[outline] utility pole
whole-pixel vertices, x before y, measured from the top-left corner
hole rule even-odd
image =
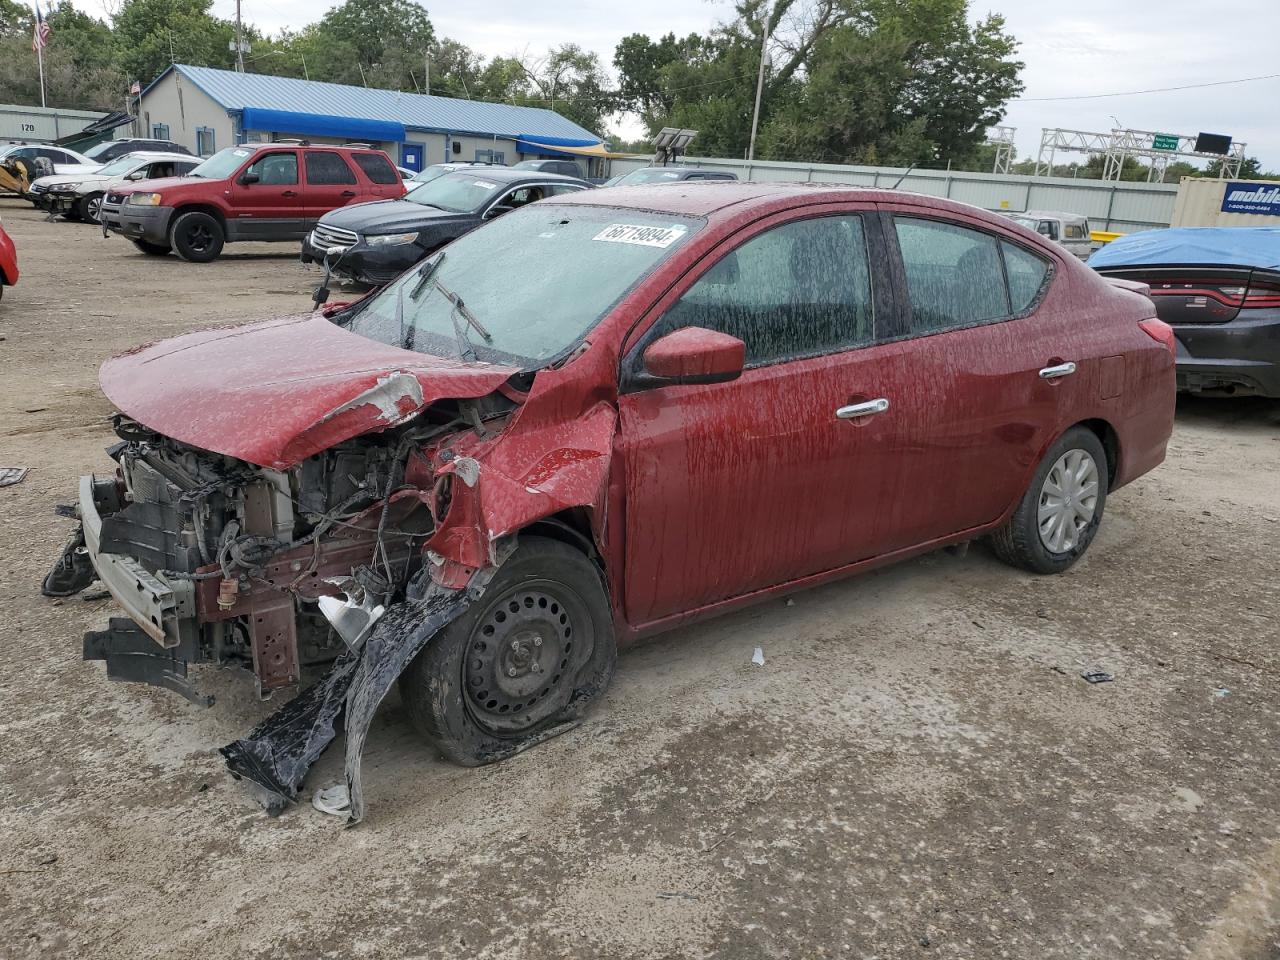
[[[236,0],[236,21],[235,25],[236,59],[236,66],[237,72],[244,73],[244,54],[243,32],[241,14],[241,0]]]
[[[424,91],[426,95],[430,95],[430,53],[429,50],[424,54],[424,68],[425,72],[424,77]]]
[[[762,23],[762,38],[759,67],[751,131],[747,157],[748,161],[754,160],[754,147],[757,133],[760,111],[764,77],[767,59],[767,44],[769,37],[769,17],[767,13]]]

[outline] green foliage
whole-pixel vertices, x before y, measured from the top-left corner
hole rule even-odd
[[[230,48],[234,35],[232,24],[211,15],[212,0],[125,0],[114,20],[115,62],[122,75],[147,83],[157,76],[172,62],[229,68],[234,64],[234,55]]]
[[[763,158],[878,163],[973,163],[987,128],[1001,118],[1004,105],[1022,89],[1015,42],[1005,31],[1003,18],[992,14],[971,25],[967,0],[778,0],[767,14],[772,63],[766,73],[757,155]],[[698,152],[731,156],[746,154],[766,11],[762,0],[739,0],[736,20],[705,38],[668,35],[655,42],[637,34],[623,39],[615,53],[623,105],[641,115],[651,133],[666,125],[698,128]]]

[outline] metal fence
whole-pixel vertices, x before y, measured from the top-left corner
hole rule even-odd
[[[1028,210],[1065,211],[1089,216],[1092,229],[1125,233],[1170,226],[1178,187],[1173,184],[1115,182],[1057,177],[1042,177],[933,170],[913,170],[902,182],[899,189],[948,198],[995,211],[1021,212]],[[687,157],[684,163],[732,171],[745,180],[825,182],[889,188],[903,176],[904,168]],[[648,165],[645,158],[613,159],[610,170],[615,175]]]

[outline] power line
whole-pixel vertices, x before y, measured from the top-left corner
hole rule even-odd
[[[1280,74],[1273,74],[1252,77],[1160,88],[1112,93],[1085,95],[1075,95],[1033,98],[1019,98],[1008,102],[1015,103],[1088,100],[1177,91],[1204,88],[1280,78]]]

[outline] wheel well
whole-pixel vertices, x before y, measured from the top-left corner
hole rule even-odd
[[[593,538],[588,514],[585,508],[571,508],[538,520],[523,530],[524,533],[534,534],[559,541],[581,551],[597,563],[603,565]]]
[[[208,214],[216,219],[224,231],[226,230],[226,219],[222,211],[215,206],[203,204],[188,204],[175,209],[170,224],[171,227],[181,215],[192,212],[199,212]]]
[[[1107,421],[1100,419],[1083,420],[1079,425],[1091,430],[1099,439],[1102,444],[1108,460],[1108,488],[1113,485],[1117,475],[1120,455],[1120,449],[1118,437],[1115,430]]]

